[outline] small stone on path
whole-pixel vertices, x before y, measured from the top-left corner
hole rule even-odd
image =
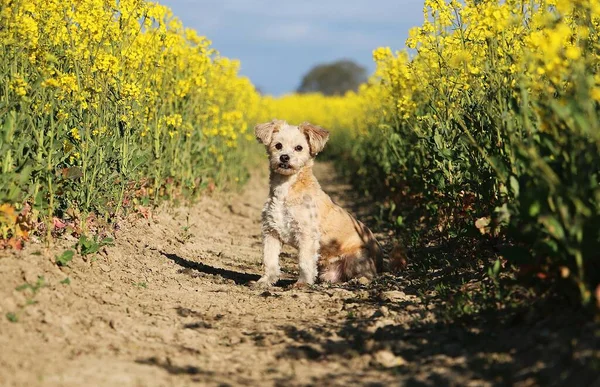
[[[383,301],[391,302],[395,302],[403,300],[405,300],[407,297],[405,293],[401,291],[385,291],[380,294],[380,299]]]

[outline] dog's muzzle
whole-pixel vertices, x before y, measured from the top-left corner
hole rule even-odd
[[[286,154],[284,154],[279,157],[280,162],[279,167],[279,168],[284,169],[289,169],[291,168],[289,164],[290,156]]]

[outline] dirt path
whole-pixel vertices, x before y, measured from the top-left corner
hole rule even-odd
[[[59,268],[46,257],[68,248],[70,241],[50,252],[33,243],[22,253],[0,252],[0,386],[66,386],[275,385],[505,385],[547,385],[600,383],[596,371],[588,365],[598,342],[578,339],[591,336],[593,326],[583,320],[554,320],[508,324],[441,324],[436,320],[435,305],[422,303],[409,274],[394,280],[387,276],[367,286],[357,283],[336,287],[319,286],[309,290],[288,290],[281,286],[268,291],[253,290],[247,283],[258,278],[261,269],[260,210],[267,193],[266,178],[253,178],[243,195],[233,195],[224,200],[206,198],[192,208],[162,209],[150,219],[124,223],[117,233],[115,245],[85,261],[78,255],[67,268]],[[344,206],[352,205],[351,188],[332,177],[332,167],[320,164],[318,172],[325,190]],[[291,280],[297,275],[295,257],[291,250],[283,254],[285,279]],[[24,283],[35,284],[42,275],[44,284],[35,293],[30,289],[15,290]],[[16,323],[4,317],[15,312]],[[60,283],[68,277],[71,284]]]

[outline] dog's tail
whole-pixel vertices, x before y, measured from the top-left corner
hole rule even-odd
[[[397,273],[407,268],[408,262],[408,258],[406,250],[402,244],[398,243],[392,248],[389,254],[388,259],[388,270],[393,273]]]

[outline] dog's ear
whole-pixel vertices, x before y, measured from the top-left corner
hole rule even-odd
[[[271,141],[273,134],[278,131],[281,125],[285,123],[285,121],[275,119],[269,122],[256,125],[254,129],[256,138],[259,142],[265,145],[269,145]]]
[[[315,156],[322,151],[325,145],[329,138],[329,132],[321,127],[306,122],[299,125],[300,130],[307,138],[309,144],[311,156]]]

